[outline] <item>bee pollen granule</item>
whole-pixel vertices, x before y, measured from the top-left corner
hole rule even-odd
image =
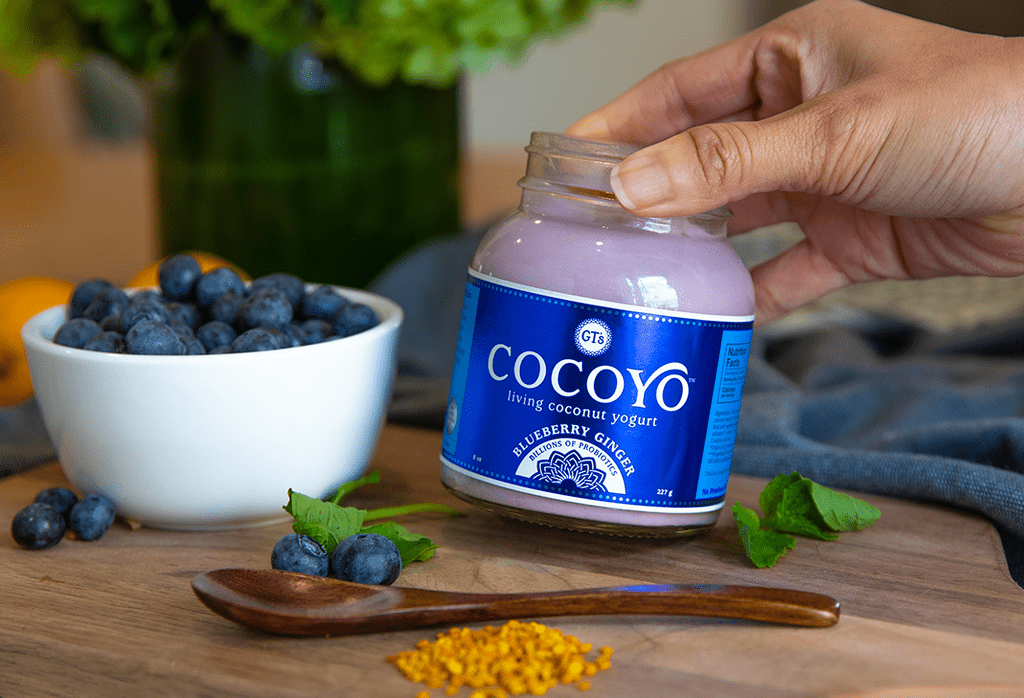
[[[445,688],[445,695],[455,695],[463,685],[473,690],[469,698],[505,698],[509,695],[542,695],[555,685],[576,683],[579,690],[587,690],[590,686],[588,679],[600,671],[611,667],[612,648],[601,647],[595,660],[590,661],[585,658],[592,649],[592,645],[535,622],[522,622],[513,620],[499,627],[487,626],[479,630],[467,628],[453,628],[444,633],[439,633],[435,641],[421,640],[414,648],[386,658],[411,681],[421,683],[432,689]]]

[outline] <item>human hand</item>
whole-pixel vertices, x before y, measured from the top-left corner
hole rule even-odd
[[[785,221],[798,222],[806,238],[777,257],[753,268],[758,324],[768,322],[812,300],[853,283],[885,279],[919,279],[948,275],[1024,275],[1024,39],[971,34],[887,12],[853,0],[820,0],[789,13],[738,39],[665,65],[612,102],[575,123],[567,132],[578,137],[608,139],[648,146],[625,159],[613,172],[612,184],[622,205],[643,216],[691,215],[727,204],[734,210],[730,234]]]

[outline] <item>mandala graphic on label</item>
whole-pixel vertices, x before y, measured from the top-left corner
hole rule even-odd
[[[574,438],[557,438],[541,442],[523,455],[515,474],[535,482],[559,485],[575,484],[576,489],[596,493],[626,494],[623,472],[606,451],[590,441]]]
[[[606,492],[604,485],[605,473],[597,467],[594,457],[583,456],[577,451],[571,450],[565,453],[557,451],[552,452],[549,458],[538,463],[536,472],[531,479],[554,484],[571,484],[580,489]]]

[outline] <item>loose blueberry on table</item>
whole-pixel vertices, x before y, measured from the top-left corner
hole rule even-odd
[[[168,258],[158,267],[159,291],[147,289],[130,296],[102,278],[89,280],[76,287],[69,302],[68,320],[59,328],[52,341],[71,348],[118,354],[179,355],[234,353],[273,350],[320,343],[366,331],[379,323],[379,318],[370,306],[350,300],[330,286],[319,286],[307,292],[305,283],[293,274],[277,273],[257,278],[247,286],[236,272],[224,266],[203,273],[197,259],[182,253]]]
[[[89,495],[82,499],[72,507],[68,515],[68,530],[81,540],[88,541],[97,540],[103,536],[111,526],[115,518],[115,512],[111,503],[103,497],[96,495]]]
[[[271,554],[271,565],[273,569],[324,577],[328,575],[330,559],[325,549],[315,540],[305,535],[292,533],[284,536],[275,545]]]
[[[331,576],[342,580],[371,585],[391,585],[399,577],[402,567],[401,556],[396,545],[388,537],[374,533],[361,533],[343,539],[333,552],[331,560]]]
[[[11,534],[16,543],[22,547],[31,550],[41,550],[49,548],[55,545],[63,538],[66,528],[64,517],[58,511],[48,504],[33,503],[18,511],[12,521]]]
[[[72,491],[66,488],[60,487],[52,487],[40,491],[35,498],[34,503],[46,504],[53,507],[66,519],[71,509],[79,500],[78,496]]]
[[[90,495],[81,499],[73,492],[63,487],[52,487],[39,492],[33,502],[16,513],[11,524],[11,536],[19,546],[31,550],[44,550],[58,544],[67,532],[84,541],[94,541],[102,537],[111,526],[115,518],[114,507],[110,501],[100,495]]]

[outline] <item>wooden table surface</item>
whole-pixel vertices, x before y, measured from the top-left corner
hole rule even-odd
[[[507,520],[468,506],[445,492],[438,478],[439,432],[388,425],[371,467],[381,472],[382,484],[360,489],[348,502],[365,508],[418,501],[446,502],[467,513],[459,519],[417,514],[401,522],[441,544],[434,558],[405,569],[398,585],[458,591],[499,592],[580,588],[635,582],[748,584],[791,587],[830,594],[841,601],[843,614],[837,627],[810,629],[704,619],[633,617],[550,618],[537,620],[595,645],[614,648],[613,667],[596,675],[588,695],[621,697],[640,689],[643,696],[1024,696],[1024,592],[1010,579],[994,527],[976,515],[939,507],[866,495],[884,513],[876,526],[829,543],[802,539],[775,568],[756,570],[744,559],[731,514],[703,538],[665,541],[601,537],[554,530]],[[280,637],[249,630],[212,613],[196,599],[188,582],[200,571],[223,567],[269,568],[270,547],[291,528],[283,522],[247,530],[201,533],[131,529],[119,522],[98,542],[67,540],[47,551],[21,551],[7,534],[0,539],[0,696],[352,696],[413,698],[424,686],[406,680],[384,658],[435,635],[433,629],[325,639]],[[7,521],[43,487],[66,483],[57,463],[0,482],[0,518]],[[754,506],[764,480],[733,476],[727,499]],[[570,684],[547,692],[553,698],[581,694]]]

